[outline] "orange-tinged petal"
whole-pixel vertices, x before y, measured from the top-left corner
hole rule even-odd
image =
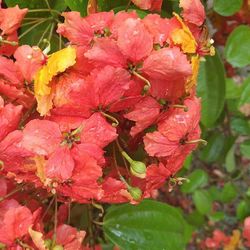
[[[34,84],[35,97],[36,97],[38,104],[38,111],[42,115],[46,114],[51,107],[51,98],[50,96],[51,92],[51,88],[50,83],[53,78],[54,77],[60,73],[64,72],[66,69],[72,66],[76,63],[76,52],[75,48],[71,47],[67,47],[67,48],[61,50],[49,56],[48,60],[46,65],[42,67],[40,71],[36,74]],[[43,97],[45,97],[46,96],[45,100]],[[45,104],[45,109],[44,107]]]
[[[66,48],[61,50],[57,52],[52,54],[48,59],[47,64],[36,74],[35,79],[35,94],[38,95],[46,95],[50,94],[50,92],[51,88],[50,88],[49,84],[53,77],[60,73],[64,72],[69,67],[74,65],[76,61],[76,50],[72,47],[68,47]]]
[[[186,92],[189,93],[193,86],[195,86],[197,83],[197,79],[199,70],[200,62],[200,57],[198,55],[191,57],[192,69],[192,76],[190,76],[190,77],[185,85]]]
[[[179,15],[174,13],[175,16],[180,23],[182,27],[181,29],[176,29],[172,32],[171,37],[172,41],[177,45],[180,45],[184,53],[195,53],[197,44],[195,39],[193,35],[186,24],[184,23],[182,19]]]

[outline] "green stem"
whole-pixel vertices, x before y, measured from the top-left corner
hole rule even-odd
[[[34,9],[27,11],[30,13],[45,12],[53,12],[59,15],[60,15],[62,14],[58,11],[53,9]]]
[[[57,234],[57,226],[58,220],[57,222],[58,207],[57,194],[55,194],[55,204],[54,219],[54,228],[53,237],[52,246],[55,246],[56,242]]]
[[[43,20],[34,25],[28,29],[23,33],[19,36],[19,40],[20,39],[23,37],[35,28],[41,24],[47,21],[49,19],[44,19],[46,20]]]
[[[136,77],[140,79],[147,84],[144,86],[144,91],[148,92],[147,91],[151,88],[151,84],[150,81],[145,78],[137,72],[136,71],[132,71],[132,74],[136,76]]]
[[[52,24],[51,24],[49,25],[48,25],[46,29],[44,31],[37,45],[38,47],[40,45],[44,38],[46,34],[51,27]]]
[[[6,199],[13,195],[14,194],[20,191],[20,189],[21,191],[24,185],[22,184],[21,186],[13,190],[9,193],[2,197],[0,197],[0,202],[1,202]]]
[[[112,116],[102,111],[100,111],[101,114],[110,120],[113,121],[112,125],[113,127],[117,127],[119,125],[119,121],[115,118]]]

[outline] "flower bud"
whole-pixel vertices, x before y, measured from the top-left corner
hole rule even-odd
[[[60,245],[56,245],[56,246],[51,249],[53,250],[64,250],[63,246]]]
[[[45,241],[44,239],[44,244],[46,247],[46,248],[50,249],[52,244],[52,240],[50,239],[46,239]]]
[[[132,174],[133,175],[139,178],[143,178],[142,179],[146,177],[146,166],[143,162],[137,161],[132,161],[132,163],[130,165],[130,170]]]
[[[128,190],[130,194],[133,198],[133,199],[137,201],[141,199],[142,195],[142,191],[137,187],[129,187]]]

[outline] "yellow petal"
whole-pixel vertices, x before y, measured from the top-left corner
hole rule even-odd
[[[171,38],[175,45],[180,45],[184,53],[195,53],[197,44],[195,39],[193,35],[189,29],[187,25],[186,26],[182,19],[178,14],[174,13],[175,16],[180,23],[182,27],[174,30],[171,35]]]
[[[48,250],[48,249],[45,244],[45,242],[43,238],[43,234],[40,232],[33,230],[31,226],[30,226],[28,230],[29,233],[32,240],[36,247],[40,250]]]
[[[45,172],[45,162],[46,162],[43,156],[37,156],[33,158],[35,159],[34,160],[36,165],[36,174],[38,178],[39,176],[39,180],[40,179],[42,183],[44,183],[46,179]]]
[[[189,93],[193,86],[195,86],[197,83],[198,73],[199,71],[200,59],[199,55],[194,55],[196,56],[192,56],[191,60],[192,66],[192,76],[188,79],[186,84],[185,85],[186,92]]]
[[[241,247],[241,242],[240,237],[241,239],[241,234],[239,230],[235,230],[234,229],[233,234],[230,238],[230,242],[222,249],[225,250],[235,250],[239,249],[240,245]]]
[[[42,97],[46,96],[50,96],[51,92],[51,88],[50,83],[53,78],[54,77],[59,74],[63,72],[68,68],[72,66],[76,63],[76,50],[72,47],[68,47],[66,48],[61,50],[50,55],[47,61],[47,64],[42,67],[36,75],[35,77],[34,84],[34,88],[35,96],[37,100],[38,104],[38,107],[44,105],[44,103],[41,103],[41,98],[44,102],[44,100]],[[45,105],[48,111],[51,107],[51,103],[49,103]],[[40,108],[38,108],[38,112],[40,112]],[[52,98],[46,98],[49,100]],[[43,114],[47,112],[42,112]]]

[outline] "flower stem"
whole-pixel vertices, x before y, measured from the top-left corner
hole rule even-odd
[[[1,202],[6,199],[13,195],[21,190],[22,190],[22,189],[24,185],[23,183],[20,187],[18,187],[10,192],[4,196],[0,197],[0,202]]]
[[[119,121],[114,117],[102,111],[100,113],[105,117],[114,122],[112,124],[113,127],[117,127],[119,125]]]
[[[14,41],[9,41],[2,38],[4,37],[0,36],[0,45],[1,43],[10,45],[15,46],[19,45],[18,44],[18,42]]]
[[[151,84],[150,81],[145,78],[137,72],[136,71],[132,71],[132,74],[136,76],[136,77],[140,79],[147,84],[144,86],[144,91],[146,92],[151,88]]]
[[[53,12],[59,15],[60,15],[62,14],[58,11],[53,9],[34,9],[27,11],[30,13],[45,12],[52,12],[53,14]]]
[[[19,40],[20,39],[23,37],[35,28],[41,24],[47,21],[49,19],[45,19],[41,21],[40,21],[28,29],[23,33],[19,36]]]

